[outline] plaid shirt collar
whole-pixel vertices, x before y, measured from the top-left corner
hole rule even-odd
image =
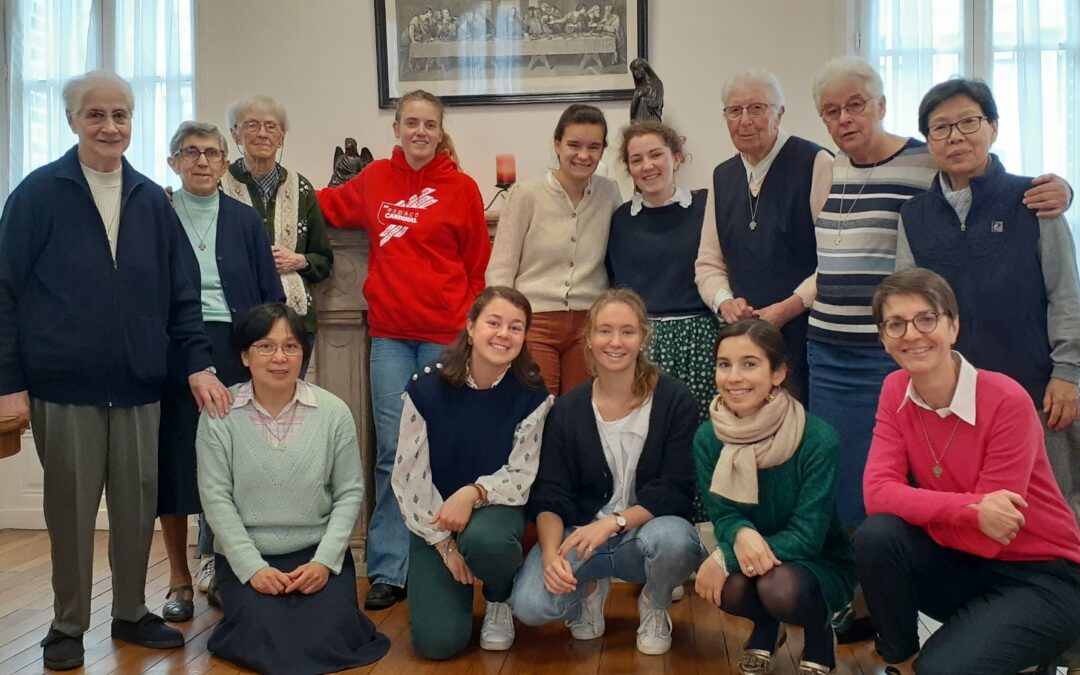
[[[280,165],[276,163],[271,171],[261,178],[257,178],[250,173],[242,159],[238,163],[241,170],[244,175],[250,178],[257,188],[263,201],[263,205],[268,205],[276,194],[277,189],[280,183]]]
[[[254,392],[252,383],[248,381],[239,386],[235,393],[232,409],[237,409],[249,405],[268,417],[273,418],[254,400]],[[303,380],[297,380],[297,384],[293,399],[282,409],[281,414],[291,409],[294,404],[298,403],[312,408],[317,407],[315,396],[311,386]]]

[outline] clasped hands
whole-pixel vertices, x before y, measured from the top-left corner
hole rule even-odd
[[[1018,494],[1008,490],[1001,489],[990,493],[985,494],[978,504],[969,504],[968,506],[978,511],[978,524],[981,532],[1002,546],[1010,545],[1026,522],[1020,509],[1028,506],[1027,502]]]
[[[287,573],[270,566],[262,568],[252,576],[249,583],[258,592],[273,596],[297,592],[307,595],[313,594],[321,590],[327,583],[330,572],[329,568],[318,562],[312,561],[298,567],[291,572]]]
[[[553,594],[563,594],[576,591],[577,581],[567,556],[573,550],[579,561],[587,561],[596,549],[608,541],[619,529],[614,516],[608,516],[576,529],[553,551],[543,551],[544,583],[546,589]]]

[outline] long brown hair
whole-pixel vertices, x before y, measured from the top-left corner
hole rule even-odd
[[[501,298],[525,313],[525,331],[531,326],[532,316],[531,306],[528,300],[520,291],[504,286],[488,286],[478,295],[467,315],[468,325],[461,330],[456,340],[445,348],[442,354],[443,368],[439,370],[440,377],[453,386],[464,386],[468,375],[468,365],[471,358],[472,346],[469,339],[468,326],[474,324],[484,310],[493,300]],[[545,386],[538,367],[529,355],[527,344],[523,342],[521,350],[511,363],[511,370],[516,378],[527,388],[538,389]]]
[[[649,359],[646,352],[653,335],[653,328],[642,299],[635,291],[628,287],[618,287],[605,290],[588,311],[587,319],[582,332],[585,362],[590,374],[596,377],[596,362],[590,349],[591,337],[596,325],[597,316],[600,310],[610,304],[622,303],[628,306],[637,318],[642,335],[642,346],[635,359],[632,389],[633,394],[643,400],[655,390],[659,379],[660,371],[658,366]]]

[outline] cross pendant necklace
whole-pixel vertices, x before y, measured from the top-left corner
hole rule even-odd
[[[956,436],[960,421],[958,416],[950,436],[940,456],[936,454],[933,446],[930,440],[922,413],[917,408],[915,412],[918,418],[928,447],[931,455],[934,461],[932,472],[935,479],[940,479],[944,471],[942,463]]]
[[[760,205],[761,191],[760,186],[758,193],[756,202],[754,199],[749,178],[748,181],[748,198],[751,218],[747,228],[752,231],[756,230],[758,226],[756,219],[756,214]]]

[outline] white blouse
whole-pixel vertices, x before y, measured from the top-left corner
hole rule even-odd
[[[594,402],[593,409],[604,454],[613,479],[612,499],[595,515],[597,520],[618,511],[623,511],[636,503],[635,479],[637,466],[647,437],[653,400],[651,395],[643,404],[621,419],[605,422]]]

